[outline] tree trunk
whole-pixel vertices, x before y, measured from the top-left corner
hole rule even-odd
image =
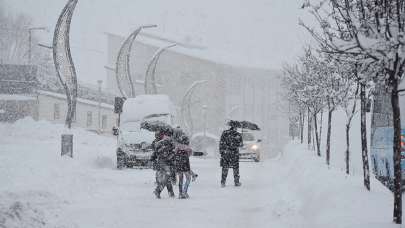
[[[323,121],[323,110],[321,110],[320,124],[320,128],[319,132],[320,142],[322,142],[322,135]]]
[[[394,174],[394,207],[393,218],[395,223],[400,224],[402,223],[402,200],[401,181],[402,177],[401,176],[401,127],[400,112],[398,90],[398,80],[394,79],[392,83],[391,100],[392,107],[393,113],[394,139],[393,137],[393,152]]]
[[[308,107],[308,115],[307,122],[308,120],[307,134],[307,138],[308,148],[310,148],[311,142],[311,134],[312,128],[311,117],[310,110]]]
[[[326,163],[329,167],[330,163],[330,148],[331,132],[331,126],[332,118],[333,108],[332,110],[329,106],[328,115],[328,121],[327,134],[326,151]]]
[[[346,126],[346,149],[345,156],[346,170],[346,174],[349,175],[350,173],[350,139],[349,135],[350,129],[350,123],[347,123]]]
[[[304,142],[304,120],[305,116],[303,111],[301,111],[300,114],[300,136],[301,144],[305,143]]]
[[[315,126],[314,125],[315,131],[315,135],[316,145],[317,155],[320,156],[321,156],[320,151],[320,147],[319,138],[317,124],[317,114],[315,113],[313,117],[314,118],[314,122]]]
[[[370,180],[369,167],[368,156],[367,139],[366,118],[366,91],[365,84],[361,83],[360,88],[361,108],[361,137],[362,151],[363,171],[364,184],[367,190],[370,190]]]

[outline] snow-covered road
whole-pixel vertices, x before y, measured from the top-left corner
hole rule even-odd
[[[199,175],[197,181],[192,183],[189,191],[191,198],[186,200],[168,198],[166,191],[162,193],[163,199],[157,200],[152,193],[154,186],[154,174],[152,170],[127,169],[123,170],[115,169],[114,138],[100,136],[78,129],[74,130],[75,140],[75,159],[62,158],[58,155],[60,134],[64,131],[63,126],[49,124],[44,122],[36,123],[29,120],[22,120],[13,125],[0,125],[0,181],[0,227],[79,227],[88,228],[119,227],[234,227],[274,227],[278,228],[297,227],[369,227],[397,227],[390,224],[391,218],[392,199],[389,192],[374,180],[372,192],[366,192],[362,184],[361,176],[346,177],[342,171],[327,168],[320,159],[300,145],[290,144],[285,150],[282,156],[259,163],[249,162],[241,163],[241,175],[242,187],[237,188],[232,185],[232,171],[228,177],[228,186],[222,189],[219,184],[220,171],[218,158],[192,158],[192,167]]]

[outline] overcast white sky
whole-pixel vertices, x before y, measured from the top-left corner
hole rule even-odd
[[[106,50],[106,39],[104,31],[126,36],[140,24],[156,24],[160,27],[147,31],[159,33],[169,37],[175,37],[179,40],[205,46],[211,53],[225,53],[230,56],[236,56],[248,65],[255,65],[275,69],[280,69],[285,61],[292,61],[302,50],[302,46],[310,42],[310,37],[298,24],[298,18],[308,19],[307,13],[300,9],[303,0],[176,0],[79,0],[72,24],[71,42],[74,61],[77,67],[79,80],[95,84],[96,80],[105,78]],[[49,26],[50,33],[38,32],[43,43],[50,44],[54,27],[59,14],[67,0],[4,0],[12,12],[29,14],[33,20],[33,26]],[[236,66],[242,62],[234,62]]]

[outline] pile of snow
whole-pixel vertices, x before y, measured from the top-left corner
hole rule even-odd
[[[345,113],[341,108],[337,108],[332,117],[331,140],[331,153],[330,160],[331,166],[344,172],[345,170],[346,133],[345,131],[346,117]],[[351,175],[363,175],[362,161],[361,152],[361,142],[360,119],[360,114],[361,113],[357,112],[352,121],[350,132],[350,171]],[[322,159],[325,161],[327,130],[327,111],[325,110],[323,114],[322,123],[321,152]],[[368,139],[370,138],[370,130],[371,116],[368,112],[367,117],[367,129]],[[304,131],[304,144],[308,143],[307,142],[307,127],[305,124]],[[311,152],[315,155],[316,151],[315,150]],[[370,170],[372,170],[371,167],[372,164],[370,162]],[[370,139],[367,144],[370,145]],[[321,118],[318,116],[318,120]],[[370,154],[370,148],[369,150],[369,156]],[[359,103],[358,107],[361,105]]]
[[[82,129],[73,129],[69,131],[62,124],[54,124],[44,121],[35,121],[29,117],[12,124],[0,124],[0,158],[1,162],[0,169],[1,178],[0,191],[0,227],[54,227],[49,224],[56,214],[49,215],[49,212],[55,212],[66,200],[61,198],[88,186],[82,186],[82,182],[78,180],[81,176],[85,176],[88,170],[111,169],[115,167],[114,155],[115,151],[115,138],[101,136]],[[61,144],[61,136],[64,132],[74,134],[74,158],[60,156]]]
[[[158,94],[156,95],[140,95],[134,98],[129,98],[125,100],[123,107],[123,112],[121,118],[121,123],[130,122],[142,121],[146,116],[154,114],[162,114],[175,115],[175,109],[173,104],[170,99],[167,95]]]

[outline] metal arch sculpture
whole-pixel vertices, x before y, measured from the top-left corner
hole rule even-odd
[[[68,110],[67,109],[66,124],[69,129],[70,128],[75,114],[76,109],[77,95],[77,77],[76,72],[72,58],[71,54],[69,38],[70,32],[70,27],[73,14],[75,8],[79,0],[69,0],[65,6],[62,12],[59,17],[54,31],[53,44],[53,57],[54,63],[56,70],[57,75],[61,83],[65,90],[67,98]]]
[[[187,90],[182,100],[181,107],[182,124],[188,133],[191,135],[193,134],[193,123],[191,113],[191,98],[196,88],[201,85],[208,82],[207,80],[201,80],[193,83]]]
[[[144,25],[146,26],[141,26],[129,35],[122,45],[117,56],[115,71],[116,79],[118,88],[120,92],[123,97],[135,97],[135,86],[132,79],[130,69],[130,56],[132,47],[135,40],[138,35],[143,28],[158,27],[155,25]]]
[[[155,79],[156,72],[156,68],[160,57],[162,53],[168,49],[176,46],[178,44],[174,43],[161,48],[157,50],[151,59],[149,63],[145,74],[144,87],[145,94],[157,94],[156,77]]]

